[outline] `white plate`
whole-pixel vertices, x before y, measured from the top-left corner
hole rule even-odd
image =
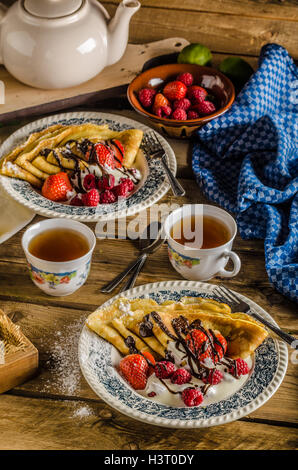
[[[141,148],[144,154],[137,163],[144,176],[136,191],[128,198],[113,204],[100,204],[96,207],[77,207],[51,201],[45,198],[27,182],[14,178],[0,176],[0,182],[5,190],[17,201],[39,214],[48,217],[62,217],[89,222],[103,220],[109,220],[133,215],[151,206],[163,197],[169,189],[168,181],[164,170],[159,160],[151,160],[149,150],[143,142]],[[19,129],[3,142],[0,149],[0,159],[12,149],[25,140],[31,133],[39,131],[51,125],[58,123],[75,125],[90,122],[97,124],[108,124],[110,128],[119,131],[134,128],[143,130],[144,134],[153,130],[138,122],[125,117],[106,113],[88,112],[74,112],[55,115],[35,121]],[[169,166],[173,173],[176,174],[176,159],[172,149],[164,138],[158,134],[159,139],[166,154]]]
[[[284,342],[267,338],[264,342],[255,352],[253,360],[253,368],[244,384],[233,394],[220,401],[204,406],[204,401],[201,406],[188,408],[184,407],[173,407],[158,403],[137,393],[123,380],[114,367],[115,356],[117,352],[113,346],[91,331],[85,326],[82,331],[79,342],[79,358],[81,369],[85,378],[95,393],[113,407],[131,417],[147,423],[173,428],[200,428],[218,425],[233,421],[251,413],[266,402],[276,391],[280,385],[286,372],[288,359],[288,351]],[[119,294],[128,298],[151,297],[159,303],[169,299],[177,301],[184,296],[212,296],[212,290],[217,286],[210,284],[191,281],[168,281],[140,286]],[[237,294],[244,300],[259,314],[273,323],[276,324],[270,315],[254,302],[244,296]],[[106,306],[115,300],[119,295],[117,295],[104,304]]]
[[[0,186],[0,244],[8,239],[20,230],[30,222],[34,217],[35,213],[29,209],[23,206],[10,197]]]

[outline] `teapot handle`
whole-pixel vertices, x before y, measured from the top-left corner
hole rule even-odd
[[[0,2],[0,26],[1,28],[1,23],[8,9],[5,5]],[[3,62],[2,60],[1,47],[1,43],[0,46],[0,64],[4,63]]]

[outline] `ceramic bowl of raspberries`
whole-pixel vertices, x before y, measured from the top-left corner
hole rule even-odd
[[[137,76],[130,84],[127,91],[129,102],[136,111],[149,119],[152,124],[162,133],[172,137],[185,138],[189,137],[200,127],[209,121],[218,117],[229,109],[235,98],[235,92],[233,84],[225,75],[213,68],[191,64],[166,64],[149,69]]]

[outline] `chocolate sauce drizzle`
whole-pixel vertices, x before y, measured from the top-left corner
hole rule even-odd
[[[65,147],[61,152],[62,156],[75,162],[75,166],[71,179],[77,179],[80,192],[86,192],[82,185],[81,170],[79,161],[81,157],[72,151],[75,149],[80,152],[84,158],[82,159],[90,164],[97,164],[100,168],[103,175],[107,175],[108,173],[107,169],[98,162],[96,151],[96,143],[91,142],[89,139],[85,138],[81,142],[71,139],[66,142]],[[135,185],[138,183],[138,179],[134,175],[133,171],[122,166],[122,161],[116,156],[116,149],[121,154],[122,160],[124,156],[123,152],[121,148],[114,139],[113,139],[102,144],[113,154],[114,158],[122,168],[114,168],[120,173],[127,177],[128,175]],[[41,151],[41,155],[47,157],[52,151],[59,167],[62,171],[65,171],[60,158],[58,154],[55,150],[46,148]],[[90,172],[89,168],[86,166],[86,170]],[[72,147],[70,144],[76,144]]]

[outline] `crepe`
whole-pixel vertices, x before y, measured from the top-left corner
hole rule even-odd
[[[190,323],[199,319],[204,328],[220,332],[226,339],[228,343],[227,356],[233,359],[240,357],[245,358],[252,354],[268,335],[263,325],[244,313],[232,313],[229,306],[211,299],[201,298],[184,298],[179,302],[168,301],[161,305],[151,299],[132,299],[120,298],[104,309],[98,309],[88,317],[86,324],[92,330],[115,346],[123,354],[129,354],[129,349],[125,343],[125,339],[130,335],[137,339],[136,346],[139,351],[149,350],[157,358],[165,356],[168,344],[176,335],[172,325],[172,320],[182,315]],[[151,328],[150,334],[144,334],[149,321]],[[156,312],[162,323],[162,328],[152,312]]]
[[[80,144],[88,141],[90,145],[100,142],[115,139],[119,140],[124,148],[124,155],[122,164],[126,168],[131,168],[135,161],[143,138],[143,131],[136,129],[130,129],[119,132],[109,129],[107,125],[98,125],[90,123],[80,125],[66,126],[58,124],[31,134],[24,143],[20,144],[3,157],[0,163],[0,174],[25,180],[34,186],[38,188],[42,187],[43,182],[50,174],[54,174],[62,171],[71,171],[77,168],[84,169],[88,168],[88,159],[90,152],[83,153],[80,148]],[[66,152],[71,153],[70,157],[65,156]]]

